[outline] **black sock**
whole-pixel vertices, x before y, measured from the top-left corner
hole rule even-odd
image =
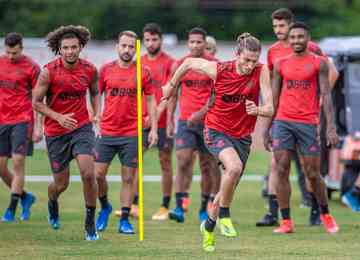
[[[326,205],[322,205],[318,206],[320,207],[320,213],[323,214],[329,214],[329,211],[328,204],[324,204]]]
[[[138,195],[136,194],[133,199],[133,203],[131,204],[135,205],[138,205]]]
[[[210,194],[209,201],[214,202],[215,198],[216,195],[214,194]]]
[[[13,212],[15,212],[17,207],[18,202],[20,198],[20,195],[19,194],[11,193],[11,197],[10,202],[8,209]]]
[[[289,220],[290,218],[290,208],[282,208],[284,209],[280,209],[281,215],[283,220]]]
[[[182,206],[182,200],[184,196],[184,193],[180,192],[178,192],[175,194],[176,200],[176,207],[178,208],[182,208],[180,209],[184,208]]]
[[[130,207],[122,207],[121,210],[121,220],[128,220],[130,211]]]
[[[230,211],[229,207],[220,207],[219,212],[219,218],[230,218]]]
[[[314,193],[311,192],[310,194],[311,198],[311,212],[315,212],[314,213],[319,211],[319,205],[315,196]]]
[[[168,210],[170,202],[171,198],[170,196],[163,196],[162,203],[162,207],[167,208]]]
[[[20,196],[21,200],[25,199],[27,194],[27,193],[24,189],[23,192]]]
[[[210,196],[209,194],[202,193],[201,196],[201,200],[200,211],[205,211],[207,210],[207,206]]]
[[[90,232],[94,232],[95,230],[95,213],[96,207],[92,206],[86,206],[86,212],[85,227],[86,231]]]
[[[271,193],[268,197],[269,209],[270,214],[276,219],[278,219],[278,212],[279,208],[277,199],[276,195],[272,194]]]
[[[52,217],[58,218],[59,215],[58,202],[57,200],[53,200],[49,199],[48,204],[49,212]]]
[[[109,203],[108,200],[107,195],[103,195],[105,196],[99,197],[99,199],[101,206],[102,209],[105,209],[109,207]]]
[[[211,219],[212,218],[208,217],[205,223],[205,230],[209,232],[213,232],[216,225],[216,221]]]

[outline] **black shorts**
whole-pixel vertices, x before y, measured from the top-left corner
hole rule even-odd
[[[10,158],[12,154],[28,155],[32,155],[33,149],[33,144],[31,139],[32,137],[32,125],[28,122],[24,122],[16,124],[8,125],[0,125],[0,156],[4,157],[8,157]]]
[[[46,137],[46,142],[48,151],[48,155],[51,166],[53,173],[58,173],[64,170],[69,167],[69,163],[79,154],[94,155],[95,136],[91,122],[69,133],[63,135],[57,136]]]
[[[294,151],[298,150],[300,154],[305,155],[316,156],[320,156],[320,145],[318,139],[317,125],[275,120],[272,127],[272,146],[274,151],[281,150],[289,150]]]
[[[106,136],[102,136],[97,138],[95,148],[95,161],[101,163],[111,163],[116,153],[122,165],[132,168],[137,168],[138,162],[138,136],[128,137]]]
[[[208,149],[206,147],[204,140],[203,129],[204,131],[204,125],[202,124],[197,124],[193,127],[188,127],[187,125],[187,121],[179,120],[178,123],[176,135],[175,137],[176,141],[176,150],[180,150],[182,149],[189,148],[197,150],[202,153],[209,153]]]
[[[173,142],[174,142],[173,138],[168,138],[166,134],[166,128],[158,128],[158,141],[157,146],[160,151],[167,150],[165,151],[172,150],[173,146]],[[146,148],[148,148],[149,145],[148,138],[150,130],[151,129],[144,129],[143,132],[143,142]]]
[[[219,160],[219,155],[221,151],[229,147],[234,148],[243,164],[244,169],[250,152],[250,148],[252,141],[251,136],[247,136],[242,138],[237,139],[218,131],[209,128],[205,128],[204,132],[206,143],[207,148],[214,157]]]

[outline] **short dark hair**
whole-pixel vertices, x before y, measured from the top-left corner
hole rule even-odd
[[[16,32],[10,32],[5,36],[4,43],[7,46],[11,47],[15,47],[17,45],[23,46],[23,38],[21,34]]]
[[[191,29],[188,33],[188,37],[192,34],[197,34],[202,35],[203,39],[206,40],[207,33],[203,28],[199,27],[195,27]]]
[[[125,30],[121,32],[118,34],[118,41],[119,41],[121,37],[125,35],[126,36],[131,37],[137,39],[138,37],[136,33],[132,31],[128,30]]]
[[[78,25],[78,26],[73,25],[70,25],[66,26],[61,26],[48,34],[46,40],[48,44],[48,46],[55,54],[56,55],[60,53],[60,49],[62,40],[64,39],[68,39],[77,38],[79,41],[81,47],[84,47],[90,39],[91,35],[89,30],[86,27]]]
[[[159,35],[160,38],[162,38],[162,31],[160,25],[156,23],[148,23],[144,26],[143,31],[143,35],[146,31],[147,32],[153,35],[155,35],[153,34]]]
[[[281,8],[276,10],[272,13],[271,17],[274,21],[274,19],[279,20],[286,20],[289,24],[293,22],[294,18],[294,14],[293,13],[290,9],[286,8]]]
[[[296,29],[299,28],[303,29],[307,32],[309,33],[310,31],[308,26],[303,22],[295,21],[297,22],[292,23],[289,28],[289,33],[292,29]]]

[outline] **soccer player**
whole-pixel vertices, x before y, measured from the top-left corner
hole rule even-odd
[[[304,172],[320,208],[320,218],[326,231],[330,233],[335,233],[340,229],[334,219],[329,213],[328,203],[325,184],[320,174],[320,168],[319,145],[317,135],[317,127],[319,123],[320,99],[322,99],[327,125],[327,134],[328,144],[335,145],[338,141],[334,119],[331,98],[331,90],[328,77],[329,71],[326,59],[311,52],[308,45],[310,38],[309,29],[305,24],[297,22],[291,25],[289,29],[289,43],[294,52],[276,62],[273,71],[272,87],[274,98],[274,105],[276,112],[272,128],[272,145],[278,177],[276,192],[282,218],[280,227],[274,229],[274,233],[290,233],[294,231],[294,224],[291,218],[289,201],[291,191],[289,179],[291,155],[298,150],[304,164]],[[269,144],[269,133],[271,119],[266,124],[266,131],[264,135],[264,143]]]
[[[24,190],[25,178],[25,156],[32,154],[33,141],[37,142],[41,140],[42,134],[41,125],[37,124],[42,120],[37,120],[37,113],[33,112],[31,101],[32,90],[36,83],[37,78],[40,72],[40,67],[30,58],[23,54],[23,42],[22,35],[14,32],[6,35],[5,40],[5,55],[0,55],[0,156],[0,174],[3,181],[11,190],[10,203],[3,216],[2,221],[7,222],[11,222],[15,220],[15,215],[18,202],[20,200],[22,207],[21,220],[28,220],[30,216],[30,210],[32,205],[36,199],[33,194]],[[11,157],[13,166],[13,174],[11,174],[8,168],[8,161]]]
[[[176,140],[176,161],[177,163],[175,183],[176,195],[176,209],[169,211],[169,218],[180,223],[184,221],[184,216],[183,199],[186,195],[186,181],[191,178],[193,173],[192,162],[194,154],[198,150],[200,164],[201,176],[201,203],[199,211],[199,220],[201,222],[207,218],[207,205],[209,201],[211,190],[211,182],[210,175],[216,165],[214,158],[208,151],[205,145],[203,135],[203,122],[193,123],[193,118],[195,117],[195,113],[205,105],[210,95],[211,88],[213,84],[213,80],[206,75],[193,71],[189,71],[183,78],[181,82],[181,93],[179,103],[179,108],[180,112],[175,140]],[[187,56],[178,61],[177,66],[180,66],[186,58],[191,57],[203,58],[209,60],[215,59],[205,54],[206,40],[206,32],[201,28],[195,27],[188,32],[188,45],[190,52]],[[171,115],[173,115],[176,107],[177,95],[169,104]],[[169,130],[167,134],[171,134]]]
[[[148,23],[143,29],[143,42],[146,49],[147,53],[141,57],[141,63],[149,68],[151,74],[152,84],[157,104],[159,104],[162,96],[162,91],[161,87],[165,84],[170,77],[174,59],[162,50],[162,31],[160,26],[155,23]],[[169,207],[171,197],[173,181],[172,162],[173,138],[167,136],[166,131],[167,125],[174,125],[174,117],[166,110],[158,117],[158,141],[157,145],[159,150],[158,154],[162,173],[162,192],[163,194],[161,207],[152,217],[153,220],[164,220],[168,219]],[[145,132],[148,133],[150,129],[146,129]]]
[[[83,184],[84,197],[86,206],[85,235],[85,240],[95,240],[99,238],[95,228],[95,215],[97,188],[94,170],[94,155],[93,151],[95,138],[92,124],[90,120],[86,104],[86,95],[89,90],[92,111],[97,111],[98,102],[97,71],[94,65],[83,59],[79,58],[80,53],[90,39],[90,33],[88,29],[82,26],[69,25],[60,27],[47,35],[48,46],[54,54],[60,56],[46,65],[40,75],[34,91],[33,103],[34,109],[45,116],[45,132],[48,154],[54,180],[48,186],[48,200],[49,223],[53,229],[60,229],[58,197],[68,188],[70,176],[69,163],[75,158],[78,166]],[[42,102],[46,96],[46,103]]]
[[[168,84],[164,86],[164,96],[168,98],[173,92],[179,81],[188,70],[201,71],[215,81],[209,104],[203,108],[202,113],[206,113],[205,124],[205,131],[206,145],[211,152],[222,164],[224,168],[220,189],[214,201],[214,206],[209,212],[208,219],[201,224],[201,229],[203,236],[203,249],[208,252],[215,251],[215,243],[214,230],[218,215],[221,232],[229,232],[225,229],[233,229],[232,234],[237,235],[230,220],[230,207],[236,187],[241,177],[250,151],[251,134],[254,130],[257,116],[271,117],[273,113],[272,96],[268,68],[258,62],[261,50],[261,42],[246,32],[238,37],[236,60],[225,62],[217,62],[196,58],[189,58],[179,67]],[[259,107],[258,102],[260,92],[263,99],[263,105]]]
[[[288,39],[289,28],[294,19],[293,13],[288,8],[281,8],[274,11],[271,16],[274,33],[279,40],[269,48],[267,55],[267,64],[271,74],[272,72],[276,61],[292,53],[292,49]],[[271,226],[278,225],[278,204],[276,196],[276,189],[277,177],[275,161],[272,155],[268,186],[268,195],[269,211],[261,220],[256,223],[257,226]],[[320,225],[320,214],[318,205],[315,197],[312,192],[308,192],[305,183],[305,178],[299,158],[298,152],[294,152],[293,157],[295,162],[296,170],[298,177],[298,181],[302,197],[302,204],[311,206],[309,220],[309,225]],[[332,87],[334,85],[338,75],[338,73],[334,65],[328,61],[329,67],[329,78]],[[321,56],[324,56],[321,50],[317,44],[309,40],[308,47],[309,51]]]
[[[98,195],[101,207],[96,223],[97,230],[102,231],[106,229],[109,216],[112,211],[112,206],[108,200],[108,185],[106,179],[107,172],[113,157],[117,154],[122,165],[121,169],[122,187],[120,196],[121,202],[121,215],[118,226],[119,233],[130,234],[134,234],[134,230],[129,220],[129,214],[134,192],[133,190],[138,161],[137,106],[137,73],[136,64],[133,60],[136,50],[136,43],[137,35],[131,31],[123,31],[119,33],[116,48],[118,55],[118,59],[103,65],[100,70],[99,83],[100,94],[104,94],[104,110],[101,116],[100,129],[100,135],[96,143],[96,158],[95,169],[98,186]],[[146,102],[151,126],[148,136],[149,147],[156,144],[158,139],[157,130],[156,103],[152,88],[152,81],[150,72],[144,65],[142,68],[142,84],[143,92],[146,96]],[[100,109],[96,114],[100,115]]]

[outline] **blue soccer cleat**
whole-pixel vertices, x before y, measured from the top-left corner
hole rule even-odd
[[[183,223],[185,219],[184,218],[184,210],[182,208],[178,207],[174,208],[176,209],[170,211],[169,214],[169,219],[177,221],[179,223]]]
[[[32,205],[36,202],[36,198],[32,193],[28,192],[23,200],[22,198],[21,200],[22,212],[20,218],[21,220],[25,221],[29,220],[31,212],[30,210],[31,210]]]
[[[354,196],[350,190],[343,195],[341,199],[344,204],[348,206],[348,207],[352,209],[352,211],[356,212],[360,211],[360,206],[359,197],[358,199],[355,195]]]
[[[124,219],[119,221],[118,231],[119,233],[128,234],[133,234],[135,233],[133,227],[130,222],[126,219]]]
[[[107,226],[109,217],[112,211],[112,207],[111,204],[108,204],[107,208],[101,208],[100,213],[99,211],[98,217],[96,221],[96,230],[101,231],[105,231],[105,230]]]
[[[94,230],[92,231],[85,231],[85,240],[88,241],[95,241],[99,239],[99,237],[98,233]]]
[[[2,218],[2,222],[11,222],[15,221],[15,211],[9,210],[11,209],[6,209],[6,210]]]
[[[208,216],[207,211],[205,210],[200,210],[198,215],[199,217],[199,222],[201,223],[207,220]]]
[[[51,226],[54,230],[56,230],[60,228],[60,223],[59,216],[57,210],[53,208],[48,204],[48,221]]]

